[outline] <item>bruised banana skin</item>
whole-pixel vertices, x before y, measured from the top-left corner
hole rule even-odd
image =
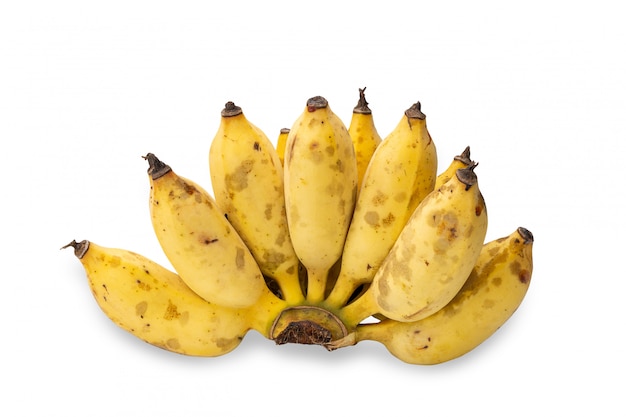
[[[122,249],[102,247],[90,241],[73,242],[65,247],[71,246],[84,268],[93,294],[102,311],[118,326],[150,344],[176,353],[195,356],[218,356],[228,353],[237,347],[249,329],[248,319],[246,311],[211,304],[194,293],[180,278],[177,274],[141,255]]]
[[[417,102],[407,109],[397,126],[379,145],[372,156],[361,187],[343,251],[341,270],[334,288],[327,301],[330,306],[343,306],[359,285],[370,283],[416,207],[433,189],[437,175],[437,157],[435,145],[427,129],[425,115],[421,111],[421,104]]]
[[[208,301],[219,305],[236,308],[244,308],[254,305],[268,289],[258,265],[247,247],[211,196],[198,185],[189,180],[179,176],[167,165],[160,161],[155,155],[150,153],[146,157],[150,166],[148,171],[150,182],[150,213],[154,231],[165,254],[175,270],[190,288],[201,297]]]
[[[290,304],[300,303],[304,298],[299,280],[299,260],[292,246],[286,216],[284,195],[283,168],[278,155],[270,140],[259,128],[248,121],[240,107],[229,101],[222,112],[220,125],[211,145],[209,155],[209,165],[215,200],[253,255],[264,275],[273,279],[278,284],[280,293]]]
[[[317,96],[308,100],[305,109],[290,130],[286,144],[284,174],[285,197],[287,218],[293,246],[295,251],[308,273],[307,301],[311,303],[319,303],[325,298],[328,275],[334,264],[340,259],[356,199],[357,169],[354,148],[346,127],[330,108],[325,98]]]
[[[459,290],[469,275],[480,253],[487,230],[487,212],[474,170],[475,165],[457,170],[455,176],[438,189],[429,194],[416,209],[375,276],[370,287],[363,295],[344,309],[344,315],[350,324],[360,322],[369,315],[379,314],[399,322],[410,322],[422,319],[436,312],[449,302]]]
[[[533,268],[532,254],[533,236],[530,231],[521,227],[508,236],[485,244],[475,266],[465,284],[451,302],[438,312],[420,321],[411,323],[403,323],[387,320],[374,324],[365,324],[358,326],[356,332],[346,337],[354,343],[364,340],[373,340],[384,344],[391,353],[402,361],[413,364],[429,365],[442,363],[459,357],[471,351],[487,339],[503,325],[519,307],[526,294],[530,284]]]
[[[354,108],[348,130],[354,146],[357,165],[357,171],[358,175],[357,182],[357,190],[360,190],[363,182],[363,178],[373,154],[377,147],[381,143],[382,139],[376,128],[374,121],[372,112],[368,105],[364,94],[366,87],[359,90],[359,100],[357,104]]]

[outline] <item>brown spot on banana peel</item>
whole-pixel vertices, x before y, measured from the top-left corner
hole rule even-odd
[[[168,300],[168,305],[164,314],[163,318],[166,320],[170,321],[179,318],[181,314],[179,313],[176,305],[171,302],[171,300]]]
[[[527,284],[530,282],[531,276],[531,272],[528,270],[524,269],[520,271],[518,276],[521,283],[526,284]]]
[[[373,206],[375,207],[384,204],[387,199],[389,198],[386,194],[379,190],[378,190],[371,200]],[[405,195],[406,197],[406,193],[402,193]]]
[[[382,219],[382,224],[384,227],[388,227],[392,225],[396,219],[396,217],[390,211],[387,216]]]
[[[152,288],[150,285],[140,280],[136,280],[137,285],[139,288],[140,289],[147,292],[151,290]]]
[[[236,254],[235,263],[238,269],[243,269],[245,265],[245,252],[243,248],[238,247],[236,251]]]
[[[141,318],[143,318],[146,312],[148,307],[148,303],[146,301],[142,301],[142,302],[137,303],[135,307],[135,314]]]
[[[377,212],[373,211],[369,211],[365,213],[364,218],[367,224],[374,228],[378,228],[380,226],[379,223],[379,216]]]
[[[236,191],[240,191],[248,187],[248,174],[252,171],[254,164],[254,160],[244,160],[232,173],[225,176],[225,181],[227,185],[227,188]]]
[[[167,349],[169,350],[173,350],[177,351],[180,350],[181,346],[179,340],[176,338],[169,338],[165,343]]]

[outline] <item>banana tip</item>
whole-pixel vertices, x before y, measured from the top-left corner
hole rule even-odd
[[[221,116],[224,117],[233,117],[242,114],[242,110],[241,107],[237,106],[233,101],[228,101],[225,105],[224,109],[221,112]]]
[[[168,165],[159,160],[153,153],[149,153],[143,157],[149,164],[148,173],[154,181],[167,173],[172,170]]]
[[[89,248],[89,241],[85,240],[80,241],[82,242],[77,242],[76,240],[72,240],[71,242],[66,245],[65,245],[60,249],[65,249],[71,246],[74,250],[74,254],[78,259],[82,259],[82,258],[85,254]]]
[[[328,106],[328,102],[324,97],[320,96],[316,96],[309,99],[308,98],[306,105],[307,105],[307,109],[309,112],[313,112],[319,109],[325,108]]]
[[[415,119],[424,120],[426,119],[426,115],[421,111],[421,104],[419,101],[415,103],[408,109],[405,112],[406,117],[410,119]]]
[[[523,227],[519,227],[517,230],[520,235],[524,240],[525,245],[526,244],[533,243],[534,241],[534,237],[532,233],[527,229]]]
[[[461,183],[465,184],[465,189],[467,190],[477,183],[477,177],[474,170],[478,164],[477,162],[471,162],[470,165],[464,168],[461,168],[456,171],[456,175],[458,179]]]

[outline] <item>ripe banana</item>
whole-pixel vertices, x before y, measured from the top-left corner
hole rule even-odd
[[[288,135],[291,129],[287,128],[282,128],[279,132],[279,134],[277,140],[276,150],[280,160],[282,166],[283,164],[284,167],[284,156],[286,143]]]
[[[356,195],[357,172],[354,148],[346,127],[330,108],[325,98],[317,96],[308,100],[304,111],[290,130],[286,145],[284,175],[286,211],[292,241],[295,251],[308,273],[307,300],[312,303],[319,302],[325,299],[328,273],[341,256],[345,239],[354,208]]]
[[[178,275],[141,255],[122,249],[102,247],[92,242],[84,240],[80,242],[73,241],[64,247],[73,247],[75,254],[85,269],[92,292],[102,311],[116,324],[144,341],[161,348],[182,354],[198,356],[218,356],[229,352],[237,347],[249,329],[248,318],[245,311],[216,305],[208,302],[197,295],[182,281]]]
[[[437,176],[437,154],[419,101],[406,110],[397,126],[381,141],[362,88],[348,129],[332,111],[323,96],[312,97],[290,129],[281,129],[276,145],[231,102],[227,102],[208,154],[214,197],[190,180],[179,176],[153,154],[146,155],[150,186],[150,212],[156,237],[172,266],[172,271],[128,250],[101,247],[87,241],[68,243],[84,266],[93,293],[100,307],[115,323],[149,343],[184,355],[217,356],[233,350],[250,329],[279,344],[292,343],[321,345],[331,350],[369,340],[381,341],[394,356],[409,363],[432,364],[451,360],[478,346],[510,317],[526,294],[532,271],[532,233],[521,227],[508,236],[485,244],[487,212],[475,172],[476,163],[471,161],[469,147],[453,159],[445,170]],[[378,323],[363,323],[370,316],[380,319]]]
[[[360,285],[370,283],[375,274],[418,204],[433,190],[437,174],[437,160],[436,147],[430,136],[426,126],[425,116],[422,112],[418,101],[407,110],[394,130],[379,145],[372,156],[361,187],[343,251],[341,270],[333,290],[327,300],[330,306],[343,306],[349,298]]]
[[[488,338],[504,324],[518,308],[526,294],[530,283],[533,269],[532,250],[534,238],[530,231],[521,227],[508,236],[485,244],[469,277],[457,295],[442,309],[433,315],[417,322],[407,323],[386,320],[373,324],[365,324],[358,326],[356,332],[337,342],[332,347],[357,343],[362,340],[372,340],[382,342],[394,356],[408,363],[417,364],[437,364],[457,358],[474,349]]]
[[[284,195],[283,168],[276,151],[269,139],[259,128],[248,121],[242,110],[232,102],[227,102],[222,112],[220,125],[210,147],[209,164],[213,190],[216,201],[253,255],[270,286],[274,291],[291,304],[300,303],[304,297],[300,286],[298,270],[299,261],[291,243],[286,216]]]
[[[363,182],[363,178],[368,167],[371,158],[382,139],[375,126],[371,109],[369,107],[364,94],[366,88],[359,89],[359,99],[357,104],[354,108],[348,130],[354,146],[357,165],[357,171],[358,175],[357,184],[357,190],[360,190]]]
[[[179,176],[167,165],[162,162],[153,154],[149,153],[146,157],[149,163],[150,197],[150,211],[154,231],[164,252],[175,270],[192,290],[207,301],[227,307],[242,308],[252,306],[268,289],[258,265],[243,241],[209,194],[198,185],[189,180]]]
[[[456,171],[456,175],[437,190],[430,193],[416,209],[374,277],[371,285],[363,295],[343,310],[348,323],[357,323],[369,316],[377,313],[400,322],[410,322],[422,319],[436,312],[449,302],[459,290],[469,275],[481,250],[487,230],[487,212],[474,170],[476,164]]]

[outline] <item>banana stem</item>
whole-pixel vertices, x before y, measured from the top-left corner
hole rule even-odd
[[[353,302],[341,309],[341,317],[348,328],[354,327],[364,320],[366,318],[378,313],[379,312],[373,297],[372,287],[369,287],[362,295]]]
[[[272,324],[281,311],[288,307],[288,305],[286,301],[280,299],[269,290],[264,293],[256,304],[246,310],[244,314],[248,315],[249,325],[250,329],[257,331],[265,337],[270,339],[270,331]]]
[[[320,303],[324,300],[325,296],[327,278],[329,270],[325,269],[312,269],[308,270],[308,274],[307,293],[306,298],[308,302],[313,303]]]
[[[354,108],[353,111],[354,113],[363,114],[371,114],[372,112],[368,105],[369,103],[366,101],[364,92],[365,92],[366,87],[362,88],[359,88],[359,100],[357,104]]]
[[[275,276],[276,281],[277,281],[283,296],[285,300],[289,305],[293,305],[298,304],[304,301],[304,296],[298,279],[298,275],[283,274]]]
[[[329,295],[326,300],[326,303],[336,308],[344,307],[348,301],[350,297],[359,286],[361,284],[359,283],[340,275],[334,287]]]

